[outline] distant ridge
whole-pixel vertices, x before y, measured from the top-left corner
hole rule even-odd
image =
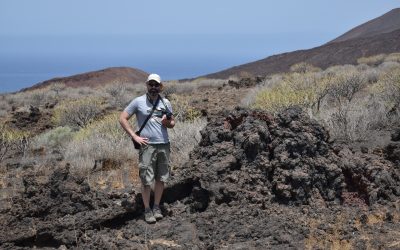
[[[396,8],[377,18],[371,20],[365,23],[354,28],[335,39],[329,42],[330,43],[339,42],[357,38],[364,38],[386,33],[388,33],[400,29],[400,8]]]
[[[112,67],[104,69],[101,70],[88,72],[67,77],[55,78],[41,82],[36,84],[31,87],[22,89],[21,91],[26,91],[43,88],[56,83],[61,83],[69,87],[96,87],[105,85],[110,84],[116,81],[122,82],[126,82],[134,84],[146,82],[145,81],[148,75],[148,73],[138,69],[127,67]]]
[[[226,79],[233,75],[238,77],[263,75],[285,72],[289,70],[291,65],[301,62],[306,62],[323,69],[333,65],[356,64],[358,58],[384,53],[389,53],[400,52],[400,7],[389,12],[384,15],[359,26],[326,44],[321,46],[306,50],[301,50],[275,55],[253,62],[237,66],[200,77],[222,79]]]

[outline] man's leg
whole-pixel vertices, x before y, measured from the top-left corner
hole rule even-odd
[[[154,179],[154,174],[152,166],[152,161],[154,149],[149,145],[141,148],[139,154],[139,173],[142,183],[142,198],[145,209],[145,221],[149,223],[155,223],[156,220],[150,207],[150,196],[151,188],[150,184]]]
[[[164,183],[168,180],[169,176],[169,167],[170,151],[170,147],[169,143],[165,144],[157,145],[158,149],[158,156],[156,170],[154,193],[155,193],[154,202],[155,206],[159,206],[162,196],[164,188]]]
[[[142,185],[142,198],[145,209],[149,209],[150,207],[149,202],[150,204],[150,200],[151,186],[149,185]]]
[[[142,185],[142,196],[143,202],[145,209],[145,221],[149,223],[154,223],[156,222],[156,218],[155,218],[152,210],[149,205],[150,197],[150,193],[151,189],[150,185]]]
[[[156,220],[162,219],[163,217],[161,210],[159,206],[160,202],[163,192],[164,186],[164,182],[160,181],[161,180],[157,180],[155,181],[154,194],[154,199],[153,214]]]
[[[164,182],[157,180],[155,182],[154,193],[155,197],[154,198],[154,205],[159,206],[160,202],[163,192],[164,186]]]

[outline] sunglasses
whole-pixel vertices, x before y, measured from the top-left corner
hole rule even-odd
[[[148,82],[148,84],[147,82],[148,86],[153,87],[157,87],[157,88],[161,86],[162,85],[156,82]]]

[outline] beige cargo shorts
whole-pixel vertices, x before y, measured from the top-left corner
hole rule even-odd
[[[139,175],[141,179],[143,185],[150,185],[156,180],[166,182],[169,178],[170,173],[169,169],[170,151],[170,144],[169,143],[165,144],[152,144],[144,145],[140,148],[139,153]]]

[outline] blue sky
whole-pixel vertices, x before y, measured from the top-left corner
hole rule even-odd
[[[148,72],[158,72],[167,79],[187,78],[214,72],[237,65],[264,58],[274,54],[315,47],[329,41],[360,24],[379,16],[400,5],[399,0],[346,0],[327,1],[321,0],[284,0],[280,1],[258,0],[237,1],[217,0],[190,1],[178,0],[163,1],[101,0],[0,0],[0,92],[15,90],[22,86],[29,86],[39,81],[58,76],[64,76],[114,66],[126,66],[139,68]]]

